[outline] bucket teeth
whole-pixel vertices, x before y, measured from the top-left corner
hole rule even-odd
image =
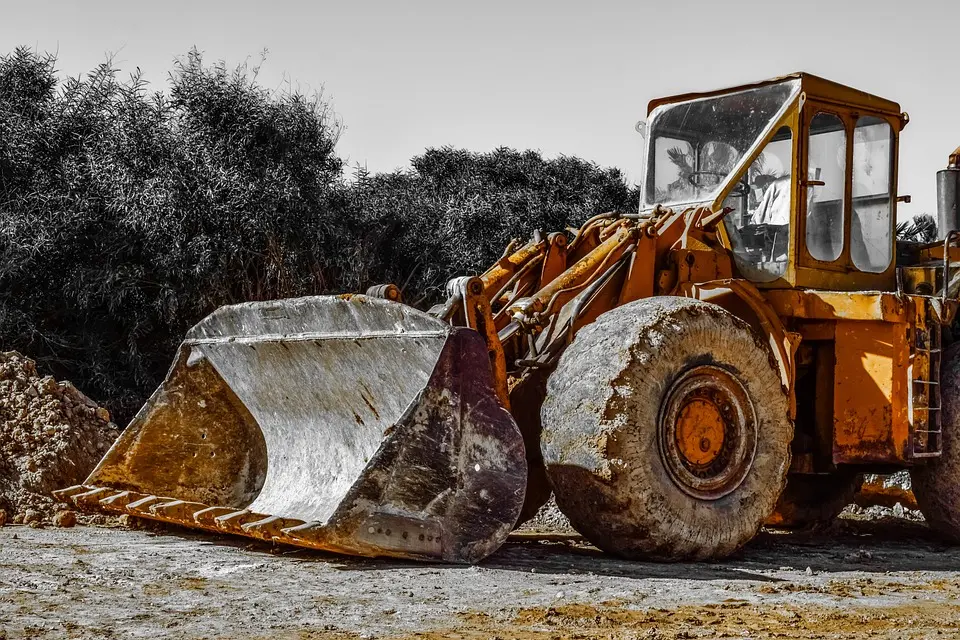
[[[299,534],[320,528],[323,524],[318,521],[307,521],[300,524],[283,529],[283,533],[296,538]]]
[[[200,503],[181,500],[171,500],[158,504],[154,504],[149,507],[150,512],[167,519],[173,520],[179,522],[193,522],[195,513],[207,507],[207,505]]]
[[[192,517],[195,524],[211,529],[217,529],[216,518],[221,515],[237,512],[235,508],[209,506],[193,513]]]
[[[53,495],[58,499],[64,501],[70,501],[73,496],[82,493],[84,493],[94,488],[94,487],[83,485],[73,485],[73,486],[58,490],[53,491]]]
[[[225,532],[239,534],[250,534],[249,526],[267,520],[272,517],[268,514],[257,513],[246,510],[233,511],[235,512],[221,515],[215,518],[216,526]]]
[[[149,495],[125,504],[125,509],[129,511],[146,514],[150,513],[149,506],[158,501],[163,499],[154,495]]]
[[[305,523],[302,520],[278,517],[280,516],[270,516],[263,519],[241,525],[242,530],[250,535],[253,535],[267,539],[280,538],[285,537],[285,530]]]
[[[81,493],[75,494],[71,496],[71,501],[81,507],[92,507],[99,503],[102,498],[103,498],[113,490],[105,488],[93,488],[89,490]]]
[[[144,497],[143,495],[128,491],[120,491],[110,496],[104,497],[99,501],[101,505],[115,507],[125,508],[131,502]]]

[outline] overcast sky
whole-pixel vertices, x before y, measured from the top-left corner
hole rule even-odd
[[[410,158],[429,146],[450,145],[484,151],[500,146],[538,149],[548,156],[567,154],[622,168],[631,180],[638,180],[641,140],[633,125],[646,114],[647,101],[657,96],[733,85],[804,70],[898,101],[912,118],[902,137],[900,193],[914,196],[913,205],[901,205],[900,216],[935,211],[935,173],[960,141],[960,62],[956,42],[960,3],[956,0],[808,0],[788,2],[772,0],[585,2],[415,1],[399,2],[201,0],[48,2],[4,0],[0,23],[0,47],[6,52],[19,45],[58,53],[60,72],[74,76],[94,68],[110,51],[121,70],[141,69],[146,78],[162,88],[173,59],[196,45],[210,62],[223,58],[231,66],[269,50],[260,77],[265,85],[278,88],[286,76],[303,90],[323,88],[346,127],[338,149],[343,157],[377,172],[407,166]]]

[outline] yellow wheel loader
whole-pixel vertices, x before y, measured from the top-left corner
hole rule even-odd
[[[446,301],[425,313],[404,305],[392,284],[349,295],[250,303],[221,308],[190,330],[166,379],[84,484],[58,493],[78,506],[348,554],[474,563],[492,552],[553,493],[574,527],[601,549],[627,557],[677,560],[725,557],[749,540],[764,523],[794,525],[829,520],[844,506],[860,472],[911,468],[918,502],[931,523],[956,538],[960,531],[960,351],[949,345],[960,285],[956,224],[959,151],[939,177],[944,240],[930,243],[896,243],[898,139],[908,119],[896,103],[804,73],[731,89],[652,101],[645,134],[645,171],[639,212],[598,214],[573,233],[541,233],[511,246],[483,275],[451,280]]]

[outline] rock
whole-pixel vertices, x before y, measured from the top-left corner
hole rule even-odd
[[[39,511],[33,509],[29,509],[24,512],[23,521],[24,524],[30,524],[41,521],[43,516]]]
[[[54,526],[65,528],[70,528],[76,525],[77,521],[76,515],[73,511],[67,510],[64,510],[57,512],[53,519]]]
[[[125,513],[119,516],[118,520],[118,524],[122,527],[134,530],[142,528],[142,524],[139,518]]]
[[[8,515],[5,509],[0,509],[0,527],[4,527],[7,523]]]

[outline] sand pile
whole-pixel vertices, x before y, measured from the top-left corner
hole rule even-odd
[[[119,434],[106,409],[100,407],[68,382],[58,382],[50,376],[40,377],[33,361],[16,352],[0,352],[0,506],[14,523],[41,520],[52,523],[59,508],[52,496],[52,491],[82,482],[109,448]]]

